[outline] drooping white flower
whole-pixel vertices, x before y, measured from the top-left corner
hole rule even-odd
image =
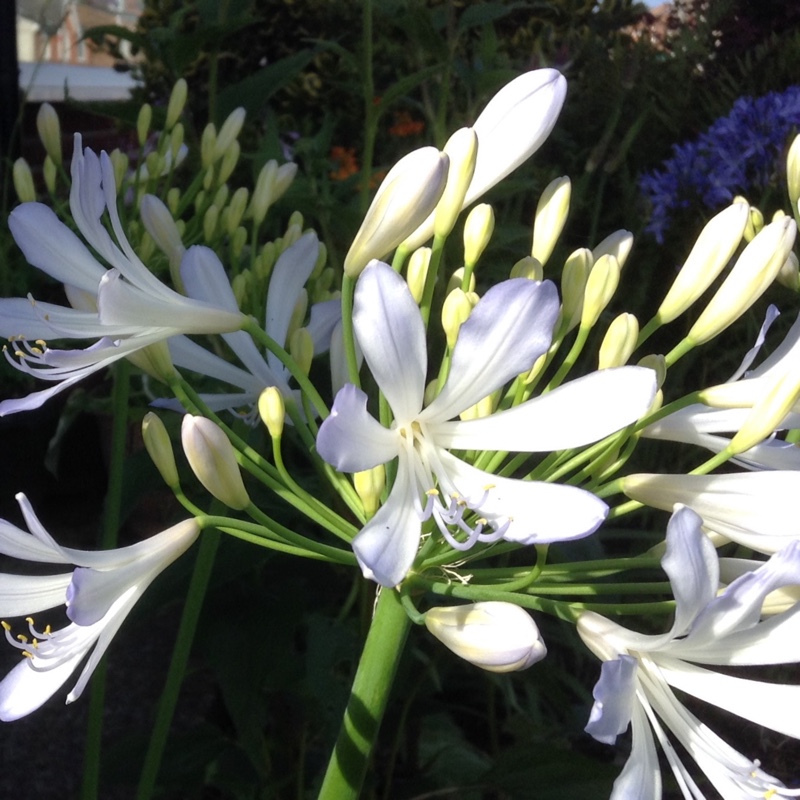
[[[761,769],[759,761],[746,758],[702,723],[673,693],[675,688],[753,722],[800,739],[800,721],[795,711],[800,700],[800,686],[767,683],[712,671],[705,666],[735,667],[799,662],[797,643],[800,630],[800,605],[761,620],[763,599],[778,587],[800,583],[800,543],[794,542],[759,568],[737,578],[718,596],[719,565],[714,547],[703,533],[699,516],[685,506],[677,508],[667,528],[667,551],[662,561],[676,600],[675,618],[669,633],[650,635],[633,632],[595,613],[586,611],[578,620],[578,632],[590,650],[604,662],[600,678],[594,692],[595,701],[586,730],[598,740],[610,744],[631,725],[633,737],[632,752],[612,791],[612,800],[660,800],[661,778],[653,733],[662,747],[685,799],[705,797],[669,741],[668,731],[684,747],[723,798],[798,797],[800,790],[791,790]]]
[[[71,572],[52,575],[0,575],[0,617],[28,616],[28,634],[11,635],[11,625],[3,623],[7,641],[22,652],[24,657],[0,683],[0,721],[12,721],[35,711],[59,689],[89,655],[77,682],[66,698],[69,704],[80,696],[99,661],[128,613],[155,577],[191,546],[200,532],[194,519],[182,522],[137,544],[109,551],[86,551],[61,547],[42,526],[25,496],[20,493],[17,497],[30,533],[0,519],[0,553],[22,560],[53,564],[73,564],[77,567]],[[61,629],[38,631],[30,615],[65,604],[70,624]]]
[[[644,368],[627,367],[590,374],[545,395],[487,417],[463,421],[453,418],[528,369],[549,346],[559,307],[555,286],[517,278],[492,287],[478,303],[459,332],[446,382],[434,402],[422,407],[427,370],[425,331],[420,312],[404,280],[386,264],[374,262],[361,274],[355,291],[354,328],[365,359],[392,412],[393,421],[387,429],[367,412],[367,395],[350,383],[338,392],[331,415],[322,423],[316,445],[321,456],[340,471],[359,472],[398,458],[397,475],[387,501],[356,537],[352,545],[365,575],[388,587],[400,583],[412,566],[420,540],[422,522],[432,517],[449,544],[459,550],[501,538],[524,544],[552,542],[587,536],[605,519],[607,506],[595,496],[577,487],[499,477],[476,468],[452,454],[449,450],[547,451],[586,445],[622,428],[647,411],[655,392],[655,373]]]
[[[0,402],[0,415],[37,407],[52,396],[99,369],[148,346],[180,334],[238,331],[246,319],[241,313],[182,295],[163,284],[139,259],[124,234],[116,203],[116,185],[109,155],[82,149],[80,135],[76,135],[72,165],[71,214],[86,243],[111,267],[103,266],[79,237],[63,224],[49,207],[36,203],[26,203],[13,210],[8,220],[11,232],[29,262],[63,284],[72,308],[18,298],[0,299],[0,334],[14,342],[14,357],[6,350],[6,358],[20,369],[57,385],[24,398]],[[45,339],[93,339],[98,341],[84,350],[59,350],[46,347]],[[189,248],[184,258],[195,262],[204,248]],[[101,222],[106,214],[114,237]]]

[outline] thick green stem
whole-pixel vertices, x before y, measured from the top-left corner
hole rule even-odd
[[[380,593],[354,681],[342,725],[319,795],[319,800],[355,800],[359,795],[390,692],[395,674],[411,622],[404,609],[399,595],[395,590],[383,589]]]

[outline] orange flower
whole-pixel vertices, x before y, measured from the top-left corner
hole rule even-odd
[[[422,132],[425,127],[424,121],[413,119],[408,111],[396,111],[394,114],[394,123],[389,129],[388,134],[399,137],[408,137]]]
[[[336,145],[331,148],[330,155],[330,161],[337,168],[329,173],[332,180],[342,181],[359,172],[360,168],[355,153],[355,149]]]

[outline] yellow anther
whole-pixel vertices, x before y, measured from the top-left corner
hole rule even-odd
[[[21,643],[25,644],[28,642],[28,638],[26,635],[22,634],[18,634],[16,637],[18,641],[23,642]]]
[[[477,519],[476,523],[482,525],[486,525],[488,524],[488,520],[486,518],[482,517],[478,519]]]
[[[770,788],[764,795],[765,800],[768,800],[773,797],[777,794],[777,790],[774,788]],[[755,777],[755,773],[752,773],[753,777]]]
[[[34,620],[32,617],[28,617],[24,620],[30,625],[32,625],[34,624]]]
[[[488,484],[483,487],[484,491],[490,491],[495,488],[496,488],[496,484]]]
[[[3,620],[4,621],[0,621],[0,625],[7,631],[11,631],[11,627],[10,624]]]
[[[31,347],[31,352],[36,355],[42,355],[44,351],[41,348],[33,346],[35,347]]]
[[[38,644],[39,646],[38,640],[34,638],[32,641],[32,646],[35,648],[33,649],[38,649]]]
[[[47,344],[45,340],[41,339],[37,339],[36,341],[35,339],[35,344],[45,348],[47,347]]]
[[[51,636],[51,627],[48,623],[45,628],[44,630],[44,634],[49,636],[50,634]]]
[[[438,497],[439,496],[439,492],[436,488],[432,488],[426,491],[426,495],[434,497]]]
[[[15,351],[15,356],[19,358],[23,358],[26,356],[25,355],[22,351],[18,350]]]
[[[23,657],[31,658],[32,659],[34,657],[32,653],[26,650],[22,650],[21,653]]]

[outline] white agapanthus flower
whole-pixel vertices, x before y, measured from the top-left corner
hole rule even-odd
[[[317,440],[318,453],[341,472],[360,472],[397,458],[396,480],[384,505],[353,540],[353,548],[365,575],[385,586],[397,586],[411,569],[420,541],[422,521],[432,518],[449,544],[459,550],[500,539],[527,544],[573,539],[591,534],[605,518],[607,505],[589,492],[573,486],[500,477],[480,470],[452,454],[450,450],[482,450],[540,452],[581,446],[600,439],[639,418],[649,408],[655,393],[655,374],[646,368],[626,367],[594,373],[513,408],[478,419],[459,421],[457,416],[529,368],[548,349],[560,306],[554,285],[515,278],[490,288],[460,329],[447,379],[439,395],[426,407],[423,402],[428,367],[425,328],[419,310],[405,281],[386,264],[374,262],[363,271],[356,287],[353,319],[355,332],[367,364],[390,407],[394,421],[386,429],[367,410],[367,395],[350,383],[338,392],[330,417],[323,422]]]
[[[800,698],[800,686],[763,682],[708,670],[707,666],[735,667],[799,662],[800,606],[793,605],[783,612],[762,619],[762,605],[766,597],[780,587],[800,584],[800,543],[794,542],[761,566],[738,577],[719,595],[719,564],[714,547],[701,530],[701,518],[689,508],[678,505],[667,528],[667,546],[662,565],[669,578],[676,602],[675,620],[666,634],[648,635],[634,632],[593,612],[585,612],[578,621],[578,632],[590,650],[604,662],[594,693],[595,701],[586,730],[597,740],[610,744],[631,725],[633,750],[614,786],[611,800],[660,800],[663,791],[655,740],[660,743],[685,799],[700,800],[705,796],[671,744],[669,733],[679,742],[723,798],[783,798],[800,796],[800,789],[790,789],[761,769],[760,761],[748,759],[708,728],[675,696],[674,688],[753,722],[800,739],[800,719],[796,712]]]
[[[229,332],[239,330],[246,318],[240,312],[181,295],[163,284],[139,259],[124,234],[116,203],[116,188],[113,167],[106,152],[98,156],[91,150],[82,148],[80,136],[76,134],[69,210],[84,240],[111,268],[100,263],[83,241],[61,222],[50,208],[40,203],[25,203],[13,210],[9,218],[10,231],[29,263],[63,283],[71,308],[22,298],[0,299],[0,335],[14,342],[5,355],[15,366],[41,379],[54,382],[55,386],[20,399],[0,402],[0,415],[38,407],[52,396],[94,372],[148,346],[180,334]],[[188,249],[183,258],[184,268],[202,282],[207,248],[197,246]],[[45,339],[98,339],[85,350],[59,350],[46,347]],[[101,221],[106,214],[114,237]]]
[[[233,409],[254,405],[262,391],[269,386],[276,386],[286,398],[291,397],[290,373],[284,364],[270,351],[264,355],[247,332],[235,331],[221,335],[244,368],[224,359],[185,336],[172,337],[168,343],[174,365],[217,379],[241,390],[236,392],[200,395],[212,410]],[[272,270],[266,301],[265,328],[267,334],[282,347],[286,346],[291,317],[302,292],[316,264],[319,252],[318,238],[312,230],[304,234],[281,254]],[[202,271],[182,264],[181,277],[189,297],[235,313],[239,312],[238,304],[224,267],[214,252],[204,248],[200,257],[203,261]],[[312,305],[307,327],[314,345],[314,355],[327,352],[335,326],[341,319],[341,303],[337,299]],[[156,401],[155,406],[176,407],[176,401]]]
[[[87,551],[63,547],[57,544],[39,521],[26,497],[20,493],[17,498],[30,533],[0,519],[0,553],[20,560],[51,564],[69,564],[77,566],[72,571],[53,575],[32,575],[0,574],[0,617],[27,617],[27,633],[12,635],[12,625],[3,621],[6,638],[10,644],[22,651],[23,658],[0,683],[0,721],[13,721],[33,712],[49,699],[70,677],[85,659],[89,656],[75,685],[67,696],[68,704],[80,696],[98,663],[126,616],[156,576],[190,547],[199,534],[199,527],[192,518],[136,544],[110,551]],[[65,628],[37,630],[31,615],[64,605],[70,622]]]

